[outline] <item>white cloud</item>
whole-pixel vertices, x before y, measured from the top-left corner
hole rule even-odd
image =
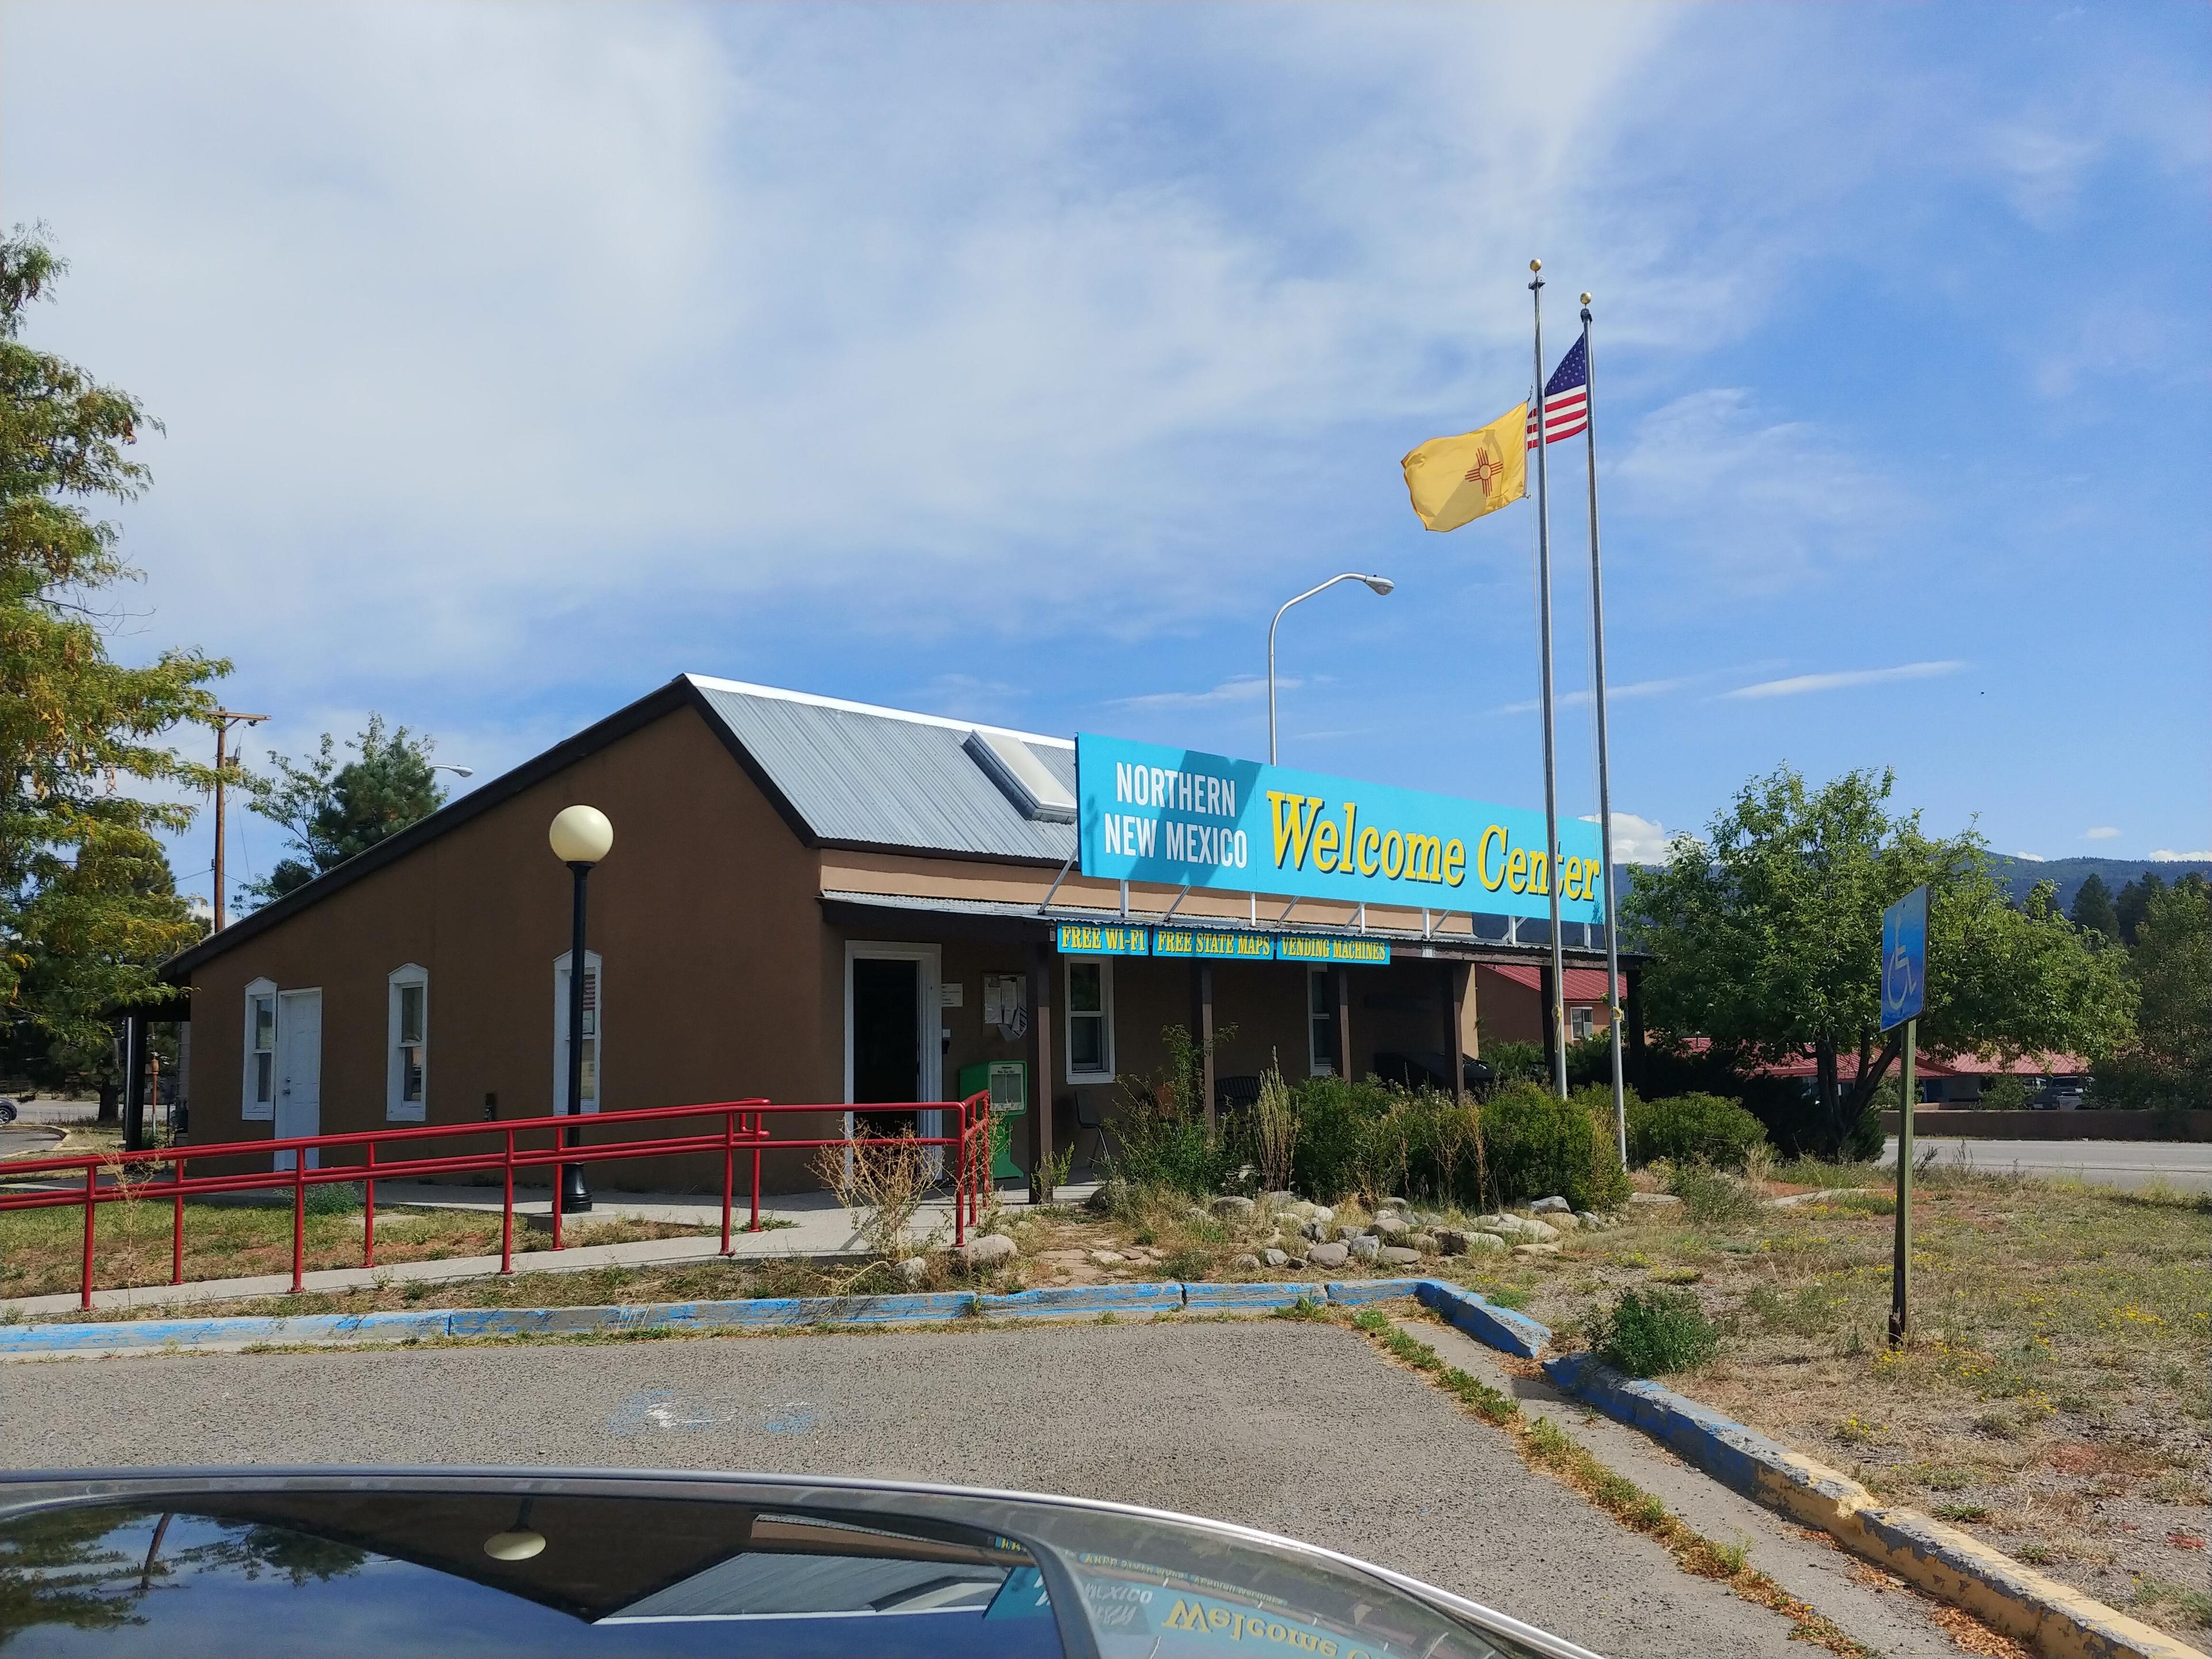
[[[2047,861],[2045,855],[2025,851],[2019,851],[2011,855],[2014,858],[2024,861],[2039,862]]]
[[[2106,840],[2118,838],[2123,833],[2118,827],[2099,826],[2087,829],[2082,833],[2082,838],[2089,840]]]
[[[1692,684],[1702,676],[1689,676],[1643,681],[1607,686],[1607,707],[1617,701],[1662,696]],[[1594,703],[1594,690],[1585,688],[1556,695],[1555,708],[1582,707]],[[1504,704],[1496,712],[1506,714],[1523,714],[1540,710],[1540,698]]]
[[[2176,851],[2163,848],[2154,851],[2149,856],[2154,861],[2212,861],[2212,848],[2187,851]]]
[[[1716,388],[1678,398],[1639,420],[1614,473],[1632,508],[1675,525],[1683,557],[1695,560],[1728,586],[1744,592],[1778,592],[1841,562],[1868,557],[1915,510],[1911,501],[1875,466],[1861,461],[1808,423],[1773,419],[1762,411],[1745,388]]]
[[[1659,822],[1616,810],[1611,814],[1612,850],[1615,863],[1654,864],[1664,862],[1669,855],[1669,836]],[[1599,823],[1596,814],[1583,815],[1582,822]]]
[[[2015,119],[1995,125],[1983,134],[1983,160],[1998,178],[2004,194],[2021,216],[2040,229],[2052,229],[2069,216],[2088,168],[2100,155],[2100,144],[2078,131]]]
[[[1884,668],[1809,674],[1763,682],[1736,689],[1723,695],[1727,699],[1762,699],[1810,694],[1883,683],[1936,678],[1958,673],[1966,665],[1962,660],[1947,659],[1905,664]]]
[[[1249,703],[1265,700],[1267,682],[1264,677],[1237,677],[1201,691],[1153,693],[1112,699],[1109,706],[1136,709],[1183,709]],[[1276,682],[1279,691],[1293,690],[1304,684],[1303,680],[1279,676]]]

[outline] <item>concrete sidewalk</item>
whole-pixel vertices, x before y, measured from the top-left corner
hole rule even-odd
[[[613,1266],[641,1267],[696,1263],[720,1259],[720,1196],[601,1192],[583,1224],[619,1218],[690,1224],[712,1230],[700,1236],[515,1253],[514,1274],[576,1273]],[[762,1220],[787,1224],[748,1233],[749,1202],[733,1212],[731,1260],[779,1259],[853,1260],[864,1255],[849,1213],[827,1193],[810,1192],[763,1200]],[[497,1276],[501,1260],[495,1255],[313,1271],[302,1275],[306,1292],[337,1292],[408,1283],[449,1283]],[[251,1277],[94,1291],[94,1309],[154,1308],[289,1294],[289,1272]],[[378,1182],[379,1236],[387,1218],[408,1209],[501,1212],[499,1190],[400,1182]],[[0,1299],[0,1317],[33,1317],[70,1313],[82,1307],[77,1291]],[[949,1240],[954,1229],[951,1200],[925,1201],[915,1220],[917,1237],[940,1228]],[[516,1201],[517,1218],[549,1217],[550,1196]],[[1082,1182],[1060,1188],[1058,1202],[1080,1206],[1095,1188],[1095,1182]],[[1006,1207],[1025,1207],[1027,1191],[1008,1188],[1000,1200]]]

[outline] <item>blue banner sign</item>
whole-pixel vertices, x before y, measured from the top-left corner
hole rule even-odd
[[[1413,908],[1534,917],[1547,916],[1551,886],[1542,813],[1091,734],[1078,734],[1080,868],[1086,877]],[[1563,921],[1595,924],[1605,919],[1604,880],[1596,824],[1576,820],[1560,823],[1559,900]]]
[[[1063,954],[1090,956],[1145,957],[1150,954],[1148,930],[1145,927],[1120,924],[1064,923],[1057,925],[1057,950]]]
[[[1284,936],[1277,939],[1277,959],[1318,963],[1387,965],[1390,959],[1390,946],[1386,940],[1338,936]]]
[[[1271,960],[1274,957],[1273,940],[1271,935],[1245,931],[1225,931],[1214,928],[1155,927],[1151,953],[1155,957],[1192,957],[1220,960]]]
[[[1881,1029],[1886,1030],[1917,1017],[1924,1008],[1928,889],[1923,884],[1884,910],[1882,920],[1881,993]]]

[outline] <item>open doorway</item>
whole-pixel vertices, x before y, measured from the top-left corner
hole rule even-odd
[[[913,1110],[913,1103],[941,1099],[941,1054],[939,1036],[939,948],[934,945],[852,943],[847,947],[847,1100],[857,1109],[876,1102],[907,1104],[907,1111],[854,1111],[855,1132],[881,1135],[940,1133],[939,1112]]]

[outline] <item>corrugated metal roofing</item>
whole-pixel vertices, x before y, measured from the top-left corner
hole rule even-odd
[[[1075,825],[1030,819],[963,745],[977,725],[691,675],[708,705],[817,837],[825,842],[1061,862],[1076,850]],[[1017,739],[1073,793],[1076,781],[1072,741],[983,726]]]

